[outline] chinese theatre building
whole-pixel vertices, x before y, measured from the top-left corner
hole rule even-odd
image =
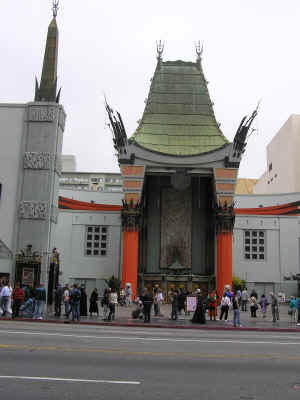
[[[223,291],[224,285],[232,283],[232,234],[234,223],[234,214],[233,199],[240,161],[245,148],[248,132],[257,110],[248,118],[244,118],[237,131],[233,143],[229,142],[223,134],[215,117],[201,63],[202,48],[196,47],[197,58],[196,62],[173,61],[162,61],[163,46],[159,43],[157,63],[143,115],[134,134],[128,140],[120,114],[115,112],[106,104],[123,179],[124,197],[122,211],[123,242],[122,261],[122,284],[131,283],[134,293],[144,286],[159,285],[166,291],[175,286],[192,290],[196,287],[210,288],[216,286],[219,294]]]

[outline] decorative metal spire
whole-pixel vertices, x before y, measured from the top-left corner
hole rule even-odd
[[[59,0],[52,0],[53,2],[53,9],[52,7],[53,13],[53,17],[56,18],[57,16],[58,11],[59,7]]]
[[[36,79],[35,97],[35,101],[55,102],[59,103],[60,91],[57,95],[57,72],[58,50],[58,30],[57,25],[56,18],[59,2],[59,0],[53,0],[53,18],[49,25],[48,30],[44,59],[40,85]]]
[[[197,56],[197,60],[198,62],[202,60],[201,59],[203,51],[203,43],[202,45],[200,41],[199,41],[195,43],[195,48]]]
[[[157,59],[158,61],[162,60],[162,56],[164,49],[164,41],[163,43],[160,39],[159,42],[156,42],[157,48]]]

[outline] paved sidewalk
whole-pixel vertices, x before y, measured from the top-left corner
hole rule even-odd
[[[162,315],[158,316],[151,315],[151,323],[145,324],[143,320],[133,319],[131,313],[136,307],[132,305],[128,307],[124,306],[118,306],[116,312],[116,320],[109,322],[103,321],[102,308],[99,307],[100,314],[99,317],[81,317],[80,324],[96,325],[133,326],[164,328],[200,329],[217,330],[229,330],[234,329],[264,331],[300,331],[300,326],[298,327],[295,322],[291,322],[291,318],[288,314],[288,305],[280,305],[280,320],[273,324],[270,306],[267,312],[266,318],[262,318],[260,311],[257,312],[257,318],[251,318],[249,309],[246,313],[241,311],[241,328],[234,328],[232,323],[233,315],[232,311],[229,312],[229,317],[227,322],[223,321],[210,321],[208,317],[206,325],[194,324],[191,322],[192,314],[188,315],[179,315],[176,321],[170,319],[171,309],[170,305],[165,304],[161,306]],[[72,321],[62,317],[58,318],[54,317],[52,313],[48,313],[47,317],[42,322],[72,323]],[[26,318],[18,318],[18,320],[37,321]]]

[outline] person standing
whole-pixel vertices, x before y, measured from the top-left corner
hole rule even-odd
[[[109,310],[108,321],[115,320],[116,306],[118,303],[118,295],[115,289],[113,290],[109,289],[108,302],[109,300]]]
[[[76,321],[74,320],[80,321],[80,308],[81,296],[81,292],[78,288],[76,284],[74,284],[70,294],[70,298],[72,314],[72,321]]]
[[[237,293],[234,293],[232,300],[232,304],[234,316],[233,317],[233,323],[234,327],[240,327],[240,309],[239,298]]]
[[[93,313],[96,313],[98,318],[99,314],[98,303],[98,297],[99,299],[97,288],[95,288],[91,294],[90,299],[90,303],[89,312],[91,317]]]
[[[228,317],[229,307],[231,303],[231,301],[229,297],[224,293],[221,300],[221,305],[220,322],[222,319],[224,314],[224,319],[226,323],[228,319]]]
[[[46,291],[43,284],[41,282],[36,289],[34,293],[35,303],[35,308],[33,318],[36,319],[43,319],[43,315],[42,317],[45,301],[46,303]]]
[[[12,318],[17,318],[19,315],[19,311],[21,306],[24,302],[24,292],[19,283],[16,283],[15,288],[13,291],[12,296],[13,301],[12,314]]]
[[[63,296],[63,300],[65,309],[65,316],[68,318],[71,311],[70,298],[70,291],[67,283],[64,288]]]
[[[197,301],[196,309],[193,316],[192,321],[194,323],[205,324],[206,322],[206,300],[203,295],[202,297],[201,289],[199,287],[196,291],[196,295]]]
[[[81,294],[80,303],[80,316],[82,316],[86,317],[87,315],[87,295],[85,289],[86,288],[82,285],[80,289]]]
[[[63,296],[64,292],[61,284],[58,284],[58,285],[55,292],[55,315],[56,317],[60,317],[61,315],[61,306],[63,298]]]
[[[268,303],[267,299],[263,293],[261,296],[261,298],[259,303],[260,305],[263,318],[267,317],[266,316],[266,314]]]
[[[242,311],[247,311],[247,306],[249,298],[249,294],[248,293],[247,288],[244,288],[244,289],[241,294],[241,299]]]
[[[257,317],[256,312],[258,308],[257,301],[256,297],[255,296],[251,296],[250,299],[250,307],[251,317],[255,318]]]
[[[208,294],[208,307],[209,315],[211,322],[212,320],[216,321],[217,307],[217,295],[215,291],[212,291],[212,292]]]
[[[291,322],[296,322],[296,315],[298,307],[298,303],[296,298],[293,296],[292,295],[290,300],[289,307],[289,312],[291,316]]]
[[[109,289],[106,288],[104,291],[102,300],[101,301],[101,305],[103,308],[103,319],[106,320],[108,319],[109,307],[109,293],[110,293]]]
[[[127,307],[131,304],[131,300],[132,294],[131,284],[126,284],[125,291],[125,302]]]
[[[12,292],[11,287],[10,289],[9,281],[7,281],[2,288],[0,293],[1,301],[1,307],[3,311],[2,316],[5,316],[6,314],[9,310],[9,305]]]
[[[174,290],[172,294],[172,302],[171,319],[173,320],[177,320],[178,316],[178,291],[176,290]]]
[[[152,293],[149,289],[145,288],[144,291],[143,295],[141,301],[142,299],[144,310],[144,321],[145,323],[148,322],[150,323],[151,310],[153,302],[153,297]]]
[[[278,299],[276,295],[272,292],[270,292],[271,301],[272,319],[274,324],[277,320],[279,320],[279,310]]]

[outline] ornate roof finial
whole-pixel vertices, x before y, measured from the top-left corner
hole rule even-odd
[[[199,41],[195,43],[195,48],[197,56],[197,61],[201,61],[201,57],[203,52],[203,43],[202,45],[200,41]]]
[[[59,6],[59,0],[52,0],[53,4],[52,11],[53,9],[53,17],[56,18],[58,12]]]
[[[157,59],[159,62],[162,58],[162,56],[164,49],[164,41],[163,43],[160,39],[159,42],[156,42],[157,48]]]

